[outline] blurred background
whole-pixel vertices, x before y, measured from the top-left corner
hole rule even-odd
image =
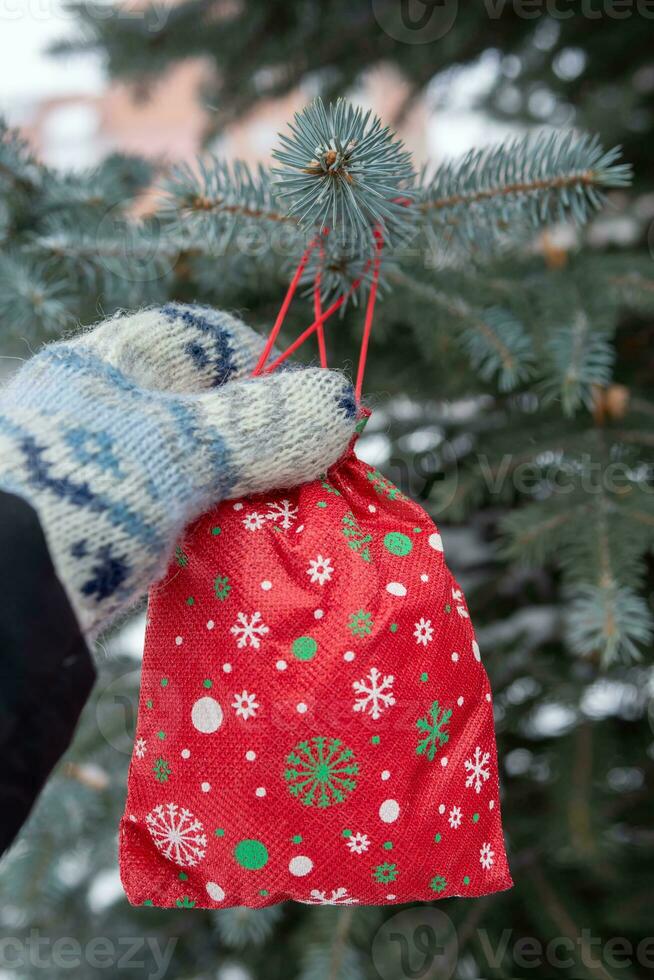
[[[613,190],[590,223],[505,219],[499,248],[469,242],[468,253],[405,256],[379,308],[366,383],[375,412],[360,453],[429,509],[442,531],[447,561],[464,588],[494,693],[507,845],[516,888],[499,896],[390,909],[312,908],[291,904],[257,912],[132,909],[122,893],[117,869],[117,834],[134,731],[144,624],[142,611],[98,644],[99,681],[76,738],[16,845],[0,864],[0,977],[168,977],[183,980],[353,980],[360,978],[633,978],[649,975],[654,964],[654,926],[649,899],[653,862],[654,692],[651,652],[654,414],[654,234],[654,7],[645,2],[481,3],[363,0],[235,0],[61,4],[55,0],[0,0],[0,114],[21,138],[0,160],[0,369],[5,375],[44,341],[120,308],[180,298],[226,306],[266,330],[279,304],[290,265],[276,257],[190,247],[141,246],[112,223],[116,214],[147,221],[159,212],[160,187],[174,165],[218,157],[269,165],[279,130],[314,96],[344,96],[378,114],[400,134],[419,169],[528,132],[573,128],[598,134],[605,149],[620,143],[635,172],[631,188]],[[329,334],[331,362],[351,367],[361,318],[355,308]],[[604,477],[614,463],[624,467],[619,487]],[[307,305],[289,321],[289,338],[306,317]],[[571,489],[557,494],[564,473]]]

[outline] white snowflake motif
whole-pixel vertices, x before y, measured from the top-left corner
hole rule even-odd
[[[358,904],[358,899],[349,897],[347,888],[342,887],[340,888],[332,889],[330,896],[327,898],[327,892],[316,889],[311,890],[309,899],[303,900],[303,904],[329,905],[345,905]]]
[[[490,753],[486,752],[482,752],[481,747],[477,746],[474,752],[474,756],[464,762],[465,768],[469,774],[466,778],[466,787],[470,788],[474,788],[475,792],[479,793],[484,782],[490,778],[490,771],[489,767]]]
[[[453,806],[449,814],[449,824],[451,828],[456,829],[461,825],[462,819],[462,812],[461,808],[457,806]]]
[[[141,737],[136,740],[134,746],[134,753],[137,758],[141,759],[145,756],[147,748],[147,744],[146,739]]]
[[[418,645],[422,644],[426,646],[433,638],[434,631],[430,620],[423,617],[415,624],[414,636]]]
[[[237,646],[240,648],[246,647],[248,644],[258,650],[261,642],[261,637],[269,632],[269,627],[264,624],[260,612],[256,611],[249,618],[246,613],[238,612],[237,622],[231,627],[230,631],[237,639]]]
[[[480,863],[485,870],[490,870],[494,863],[494,853],[489,843],[484,843],[480,849]]]
[[[284,499],[278,502],[269,502],[267,506],[271,509],[266,515],[267,519],[273,521],[276,525],[279,521],[279,526],[286,530],[290,528],[297,520],[298,507],[294,507],[288,499]]]
[[[352,854],[361,854],[366,852],[370,846],[370,841],[367,835],[362,833],[357,832],[352,834],[346,838],[346,844]]]
[[[247,530],[254,531],[260,530],[265,525],[265,515],[259,513],[254,511],[247,514],[243,519],[243,524]]]
[[[394,682],[394,675],[381,675],[377,668],[372,667],[367,677],[353,683],[353,688],[358,697],[353,706],[353,710],[370,714],[373,720],[377,720],[385,709],[395,704],[395,698],[392,692],[392,686]]]
[[[310,567],[306,570],[312,583],[316,582],[321,586],[330,581],[334,570],[331,558],[324,558],[320,553],[317,557],[309,562]]]
[[[146,824],[157,848],[166,858],[183,867],[194,867],[205,857],[207,840],[202,823],[187,809],[171,802],[157,805],[146,817]]]
[[[235,693],[232,705],[237,716],[246,720],[251,717],[255,717],[259,706],[256,700],[256,694],[247,692],[245,689],[241,694]]]
[[[456,606],[458,615],[463,618],[469,618],[469,614],[466,608],[462,590],[452,588],[452,599]]]

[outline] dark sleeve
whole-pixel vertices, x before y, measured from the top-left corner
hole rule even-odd
[[[95,671],[91,657],[66,594],[56,575],[36,511],[19,497],[0,491],[0,759],[0,854],[9,846],[23,823],[52,769],[69,745],[79,716],[94,683]]]

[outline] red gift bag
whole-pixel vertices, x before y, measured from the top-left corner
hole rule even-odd
[[[462,592],[445,564],[439,532],[429,516],[376,470],[357,459],[353,445],[324,478],[295,489],[224,502],[189,528],[166,578],[151,591],[136,737],[120,838],[120,873],[130,903],[171,907],[262,907],[290,899],[311,904],[392,904],[443,897],[484,895],[511,887],[502,834],[491,693]],[[371,290],[364,337],[369,333],[375,294]],[[316,330],[326,317],[316,304]]]

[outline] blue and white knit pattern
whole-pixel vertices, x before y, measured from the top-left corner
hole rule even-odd
[[[278,372],[254,379],[250,376],[264,340],[234,316],[204,307],[172,304],[130,315],[118,315],[67,342],[53,343],[32,358],[0,393],[0,487],[26,498],[39,514],[56,567],[84,630],[91,638],[135,602],[164,571],[183,526],[220,499],[301,483],[316,477],[345,451],[354,429],[356,410],[351,385],[340,373],[314,368]]]

